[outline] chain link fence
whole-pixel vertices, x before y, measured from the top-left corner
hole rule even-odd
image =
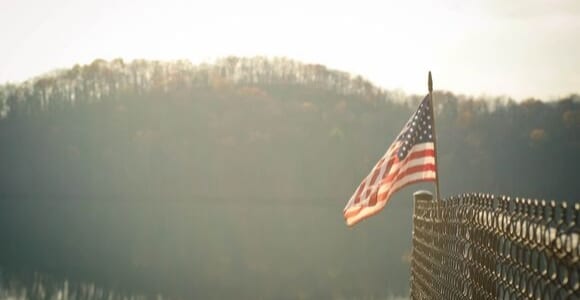
[[[430,193],[422,191],[414,194],[413,247],[411,270],[411,299],[580,299],[580,203],[569,204],[562,202],[515,198],[485,194],[467,194],[435,202]]]

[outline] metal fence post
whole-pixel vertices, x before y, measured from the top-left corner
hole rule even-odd
[[[433,199],[433,195],[431,192],[424,190],[420,190],[412,194],[415,201],[417,200],[422,201],[432,201]]]
[[[410,299],[419,299],[424,298],[416,293],[419,293],[414,276],[418,275],[417,270],[418,266],[416,260],[415,260],[417,248],[417,242],[415,234],[415,230],[418,216],[418,212],[420,205],[418,202],[428,202],[433,201],[433,195],[431,192],[424,190],[419,190],[413,194],[413,210],[412,245],[411,263],[410,294]]]

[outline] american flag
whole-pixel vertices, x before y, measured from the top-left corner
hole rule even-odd
[[[417,110],[411,117],[393,143],[367,176],[361,183],[344,208],[344,215],[347,225],[351,226],[379,212],[389,200],[392,194],[410,184],[423,181],[435,181],[437,168],[435,162],[436,155],[435,150],[434,127],[430,95],[427,95],[420,104]]]

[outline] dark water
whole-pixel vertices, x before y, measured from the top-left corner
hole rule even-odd
[[[223,201],[206,199],[193,202],[187,199],[50,199],[11,198],[0,200],[0,228],[1,232],[0,265],[2,269],[0,296],[6,299],[20,295],[37,295],[38,286],[56,298],[101,299],[120,297],[178,299],[297,299],[335,299],[370,298],[387,299],[408,294],[409,266],[406,259],[411,247],[411,209],[402,197],[394,201],[382,214],[353,228],[346,228],[341,213],[344,198],[333,205],[301,201],[261,201],[242,199]]]

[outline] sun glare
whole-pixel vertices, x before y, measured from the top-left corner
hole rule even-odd
[[[500,2],[467,2],[450,0],[437,4],[426,1],[365,1],[353,3],[335,3],[300,1],[285,3],[255,0],[241,2],[229,1],[192,2],[188,1],[82,1],[57,0],[50,3],[29,1],[13,2],[0,12],[0,27],[8,47],[0,48],[0,82],[24,80],[55,68],[69,67],[77,63],[88,63],[97,58],[111,59],[121,57],[128,60],[136,58],[169,60],[190,59],[193,63],[206,62],[225,56],[282,56],[310,63],[322,64],[368,78],[385,89],[400,89],[410,93],[423,93],[425,89],[424,77],[428,69],[434,71],[437,88],[471,94],[506,94],[517,98],[556,96],[573,92],[580,83],[577,71],[580,62],[572,57],[580,50],[580,43],[571,37],[580,30],[579,6],[563,0],[552,6],[538,2],[531,5],[520,2],[504,5]]]

